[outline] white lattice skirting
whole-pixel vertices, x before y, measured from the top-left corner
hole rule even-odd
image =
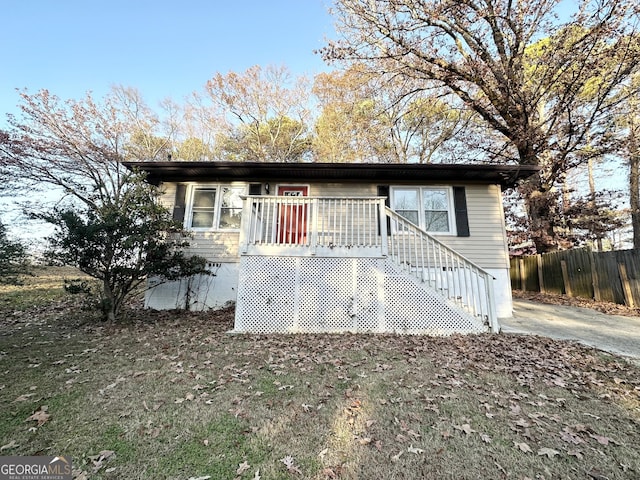
[[[381,258],[341,258],[242,256],[241,262],[234,331],[252,333],[319,333],[342,332],[383,332],[409,334],[448,335],[455,333],[478,333],[488,331],[483,319],[473,317],[410,276],[406,275],[389,260]]]

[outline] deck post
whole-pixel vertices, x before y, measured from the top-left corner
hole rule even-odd
[[[319,227],[318,223],[319,211],[319,202],[317,198],[313,198],[310,207],[310,219],[311,237],[311,241],[310,250],[312,255],[315,255],[317,252],[318,238],[318,231]]]
[[[388,255],[388,243],[387,220],[386,207],[384,198],[378,198],[379,222],[379,226],[381,241],[381,252],[382,256],[387,257]]]
[[[243,199],[243,208],[241,220],[241,226],[239,236],[239,245],[241,254],[246,254],[248,250],[248,244],[250,239],[250,235],[252,219],[251,213],[252,209],[251,206],[252,198],[244,196]]]
[[[495,294],[494,287],[495,279],[493,276],[487,275],[486,278],[486,285],[488,296],[488,309],[489,325],[491,333],[500,333],[500,326],[496,315]]]

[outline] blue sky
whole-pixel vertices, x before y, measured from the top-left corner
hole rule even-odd
[[[333,36],[333,21],[327,11],[331,0],[190,0],[177,1],[156,0],[3,0],[1,10],[0,48],[3,53],[0,71],[0,127],[4,122],[6,112],[16,113],[19,100],[15,88],[27,88],[32,94],[43,87],[63,98],[80,98],[89,90],[97,97],[103,96],[113,84],[137,88],[152,107],[160,100],[170,97],[179,102],[187,95],[200,89],[216,72],[243,71],[254,65],[285,65],[295,74],[313,74],[329,69],[313,50],[323,47],[325,38]]]
[[[18,114],[19,96],[15,89],[27,88],[32,94],[43,87],[62,98],[81,98],[89,90],[99,99],[115,84],[137,88],[151,108],[167,96],[179,103],[192,92],[200,90],[215,73],[240,72],[254,65],[286,65],[294,75],[307,74],[311,76],[328,68],[314,50],[323,47],[325,38],[334,36],[333,21],[327,10],[332,0],[107,0],[1,0],[0,5],[0,49],[2,56],[0,67],[0,128],[6,127],[6,113]],[[13,233],[26,238],[37,238],[51,232],[40,224],[25,224],[19,209],[0,197],[1,218]]]

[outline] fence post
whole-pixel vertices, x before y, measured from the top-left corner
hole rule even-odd
[[[592,279],[592,282],[594,294],[594,300],[599,302],[601,299],[599,280],[599,278],[595,263],[595,259],[594,256],[593,251],[589,250],[589,256]]]
[[[524,260],[521,256],[521,258],[519,258],[519,263],[520,283],[520,288],[522,291],[526,291],[526,280],[524,264]]]
[[[567,265],[565,260],[561,260],[561,267],[565,292],[569,297],[573,297],[570,281],[568,273]]]
[[[618,263],[618,268],[620,276],[622,283],[625,300],[625,304],[630,308],[634,308],[634,300],[626,270],[626,267],[624,263]]]
[[[537,261],[537,265],[539,284],[539,289],[541,293],[545,293],[546,292],[544,284],[543,271],[542,257],[541,253],[536,255]]]

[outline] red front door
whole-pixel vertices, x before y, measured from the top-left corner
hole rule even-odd
[[[295,244],[305,244],[307,237],[307,224],[308,218],[306,205],[297,203],[294,198],[291,198],[290,204],[285,199],[279,206],[278,235],[277,234],[278,243]],[[278,187],[277,195],[286,197],[303,197],[308,196],[308,186],[288,186],[284,185]]]

